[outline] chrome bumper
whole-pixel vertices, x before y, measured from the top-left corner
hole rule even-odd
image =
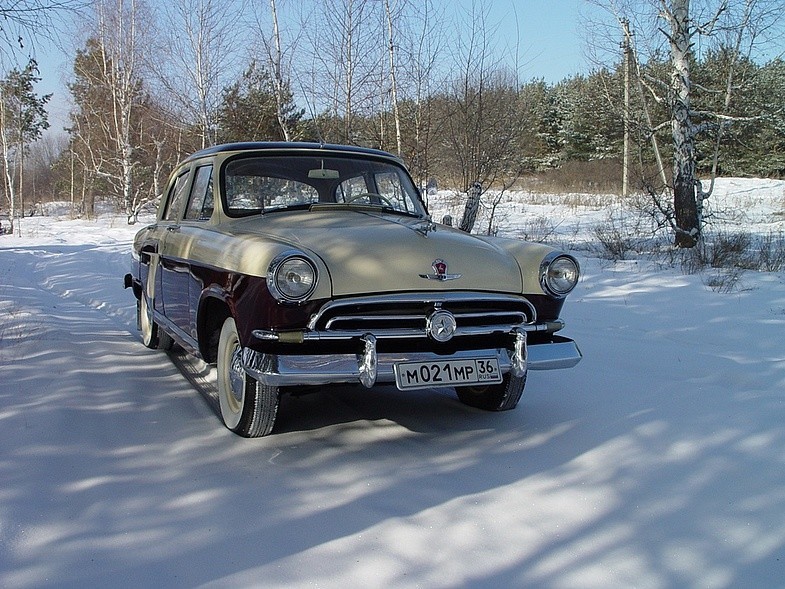
[[[573,367],[580,361],[582,356],[575,342],[563,337],[558,342],[526,346],[525,334],[510,351],[504,348],[462,351],[447,356],[430,353],[375,353],[375,341],[366,340],[364,350],[357,354],[301,355],[274,355],[257,352],[249,348],[243,349],[243,363],[247,373],[264,384],[271,386],[319,385],[360,382],[368,387],[378,383],[395,383],[394,365],[401,362],[423,362],[472,358],[497,358],[502,373],[512,372],[521,375],[528,370],[547,370]]]

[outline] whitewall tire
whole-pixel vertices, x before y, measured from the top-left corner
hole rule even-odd
[[[242,351],[234,319],[230,317],[225,320],[220,333],[217,362],[217,378],[219,401],[222,418],[227,428],[243,437],[260,437],[271,433],[276,419],[279,401],[279,387],[264,385],[247,374],[243,368],[241,355]]]

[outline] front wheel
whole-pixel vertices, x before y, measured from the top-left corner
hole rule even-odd
[[[220,333],[217,362],[218,394],[222,418],[228,429],[244,437],[261,437],[271,433],[276,419],[279,401],[279,387],[264,385],[245,372],[242,361],[242,351],[234,319],[230,317],[225,320]]]
[[[510,410],[516,407],[522,395],[526,383],[527,373],[519,377],[514,376],[508,372],[501,383],[491,385],[479,386],[456,387],[456,392],[460,401],[466,405],[488,411],[501,411]]]

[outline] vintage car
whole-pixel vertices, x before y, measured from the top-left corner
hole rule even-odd
[[[529,369],[567,368],[582,358],[574,341],[555,334],[565,326],[559,315],[566,296],[578,283],[579,265],[573,257],[545,245],[469,234],[432,220],[401,159],[382,151],[346,146],[303,143],[240,143],[215,146],[192,154],[173,171],[154,224],[139,231],[134,240],[132,272],[124,277],[137,299],[138,326],[145,346],[165,349],[175,342],[188,352],[215,366],[221,416],[229,429],[245,437],[265,436],[273,430],[281,394],[308,386],[340,383],[393,384],[402,390],[452,386],[463,404],[491,411],[510,410],[519,403]]]

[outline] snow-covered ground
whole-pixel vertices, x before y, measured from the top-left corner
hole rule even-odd
[[[493,415],[462,406],[449,390],[406,392],[348,387],[288,400],[282,408],[277,434],[263,439],[243,440],[224,429],[214,411],[208,385],[177,358],[143,348],[136,332],[133,296],[122,288],[133,229],[109,214],[86,222],[55,216],[24,219],[23,237],[0,236],[0,588],[56,587],[426,587],[545,587],[550,588],[785,587],[785,274],[745,272],[731,293],[714,292],[702,277],[641,260],[612,263],[580,255],[585,276],[565,307],[566,331],[583,348],[584,360],[571,370],[532,373],[518,409]],[[764,232],[785,230],[785,182],[725,180],[714,205],[734,227]],[[590,225],[605,218],[609,204],[561,196],[523,195],[532,205],[512,199],[504,204],[504,232],[543,216],[556,221],[559,241],[590,240]],[[446,204],[431,203],[437,217]]]

